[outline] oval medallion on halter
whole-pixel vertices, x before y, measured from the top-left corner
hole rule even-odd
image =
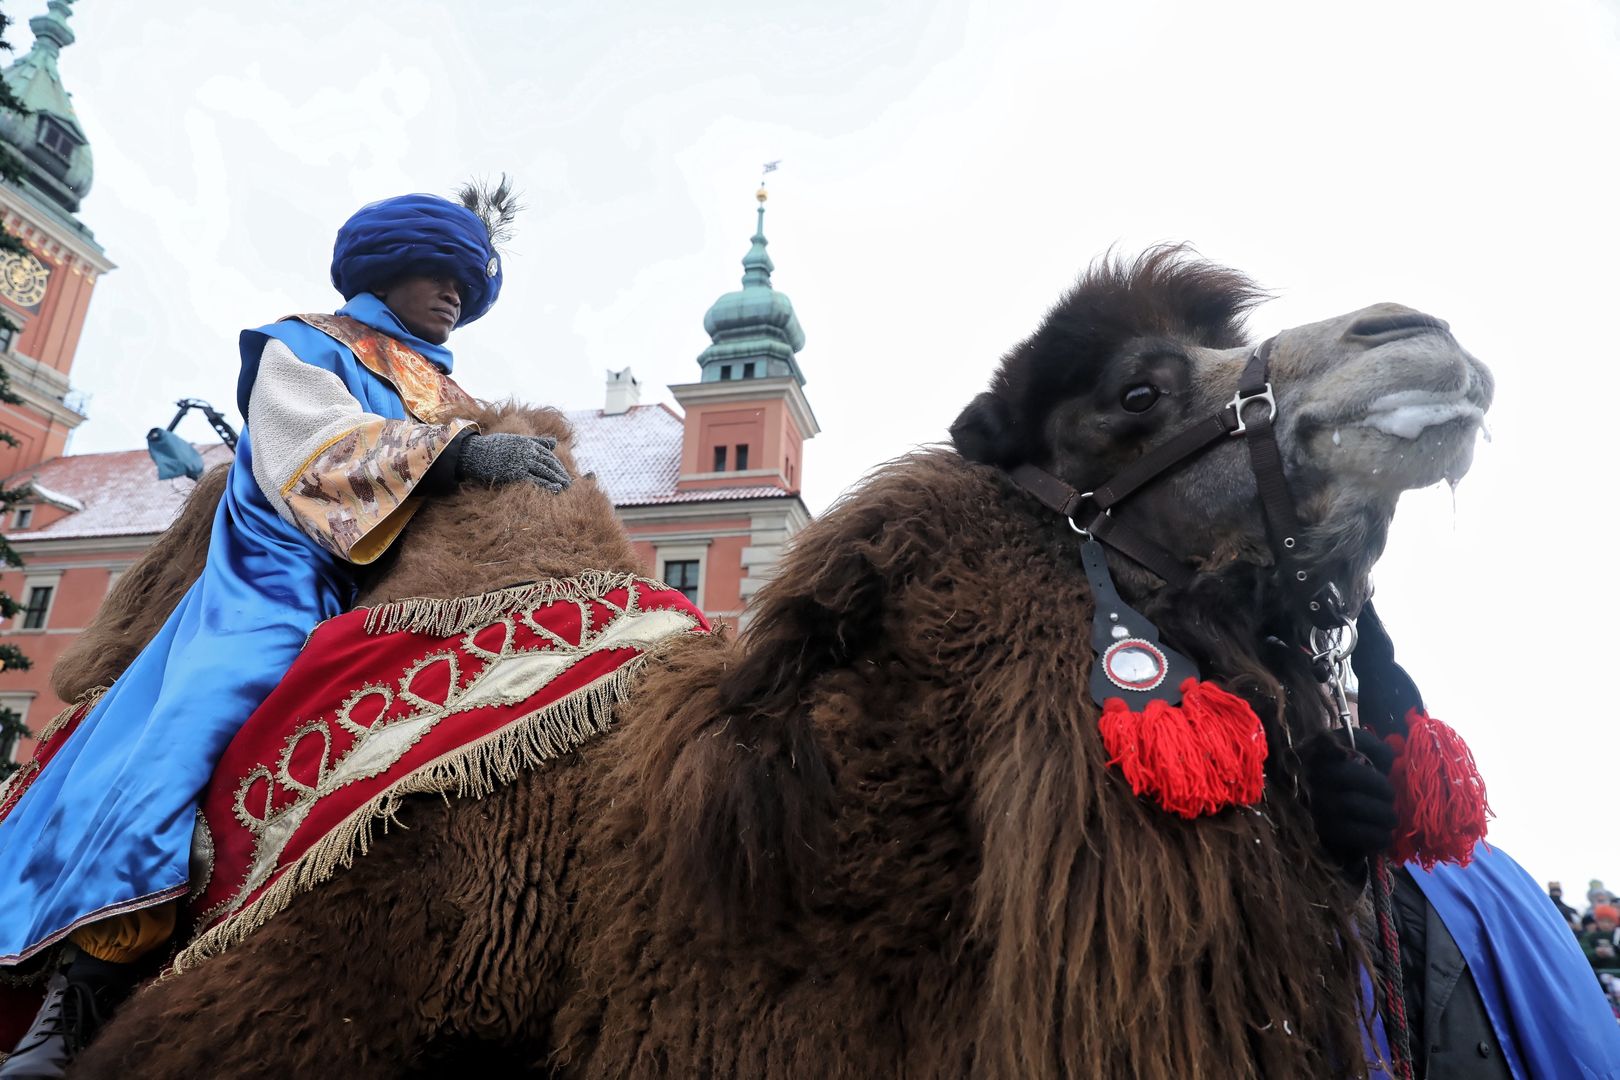
[[[1154,690],[1163,683],[1168,673],[1169,661],[1159,646],[1142,638],[1130,637],[1116,642],[1107,649],[1102,658],[1102,669],[1108,680],[1121,689],[1142,692]]]

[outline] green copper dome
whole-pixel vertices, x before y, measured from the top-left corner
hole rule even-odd
[[[768,242],[763,231],[764,189],[759,194],[758,222],[750,250],[742,261],[745,269],[741,289],[724,295],[713,304],[704,317],[704,326],[713,343],[698,356],[704,382],[791,375],[802,385],[805,381],[794,354],[804,347],[805,337],[788,296],[773,289],[770,278],[775,266],[766,249]]]
[[[27,116],[0,111],[0,137],[24,159],[28,168],[27,186],[43,197],[51,207],[73,215],[92,184],[93,164],[87,137],[79,123],[69,95],[62,83],[57,64],[61,49],[73,43],[76,37],[67,24],[72,0],[49,0],[47,13],[31,19],[29,25],[36,37],[30,52],[2,73],[16,97],[31,111]]]

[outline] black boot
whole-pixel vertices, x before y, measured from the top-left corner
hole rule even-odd
[[[138,965],[105,962],[81,952],[63,969],[48,979],[46,999],[30,1028],[0,1068],[0,1080],[54,1080],[63,1076],[71,1058],[85,1048],[138,981]]]

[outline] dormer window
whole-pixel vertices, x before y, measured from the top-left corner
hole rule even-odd
[[[41,116],[39,120],[38,137],[39,144],[61,159],[65,163],[69,161],[81,142],[63,125],[48,116]]]
[[[27,506],[18,508],[14,511],[13,522],[13,527],[18,530],[28,529],[32,525],[33,508]]]

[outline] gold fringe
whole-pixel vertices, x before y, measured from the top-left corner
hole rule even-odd
[[[72,715],[81,708],[92,709],[110,687],[104,686],[96,686],[83,691],[74,701],[55,716],[41,732],[37,738],[38,743],[42,744],[57,733],[60,728],[65,725]]]
[[[108,686],[97,686],[85,690],[70,704],[53,717],[35,738],[35,753],[68,722],[72,715],[82,707],[90,710],[107,690]],[[14,785],[21,784],[38,770],[37,760],[32,759],[24,763],[0,784],[0,805],[4,805]]]
[[[357,856],[367,854],[377,822],[398,823],[397,815],[407,795],[424,794],[480,798],[515,780],[526,770],[568,754],[612,726],[614,707],[625,699],[650,653],[641,653],[595,683],[515,721],[474,743],[461,746],[405,777],[369,800],[285,869],[257,899],[198,936],[177,955],[164,977],[182,973],[242,942],[302,894],[352,865]]]
[[[545,580],[465,598],[447,599],[423,597],[401,599],[369,608],[364,627],[367,634],[418,633],[441,637],[456,636],[490,624],[515,610],[530,609],[558,601],[595,601],[612,591],[638,582],[659,589],[668,588],[664,584],[632,573],[605,571],[587,571],[575,577]]]

